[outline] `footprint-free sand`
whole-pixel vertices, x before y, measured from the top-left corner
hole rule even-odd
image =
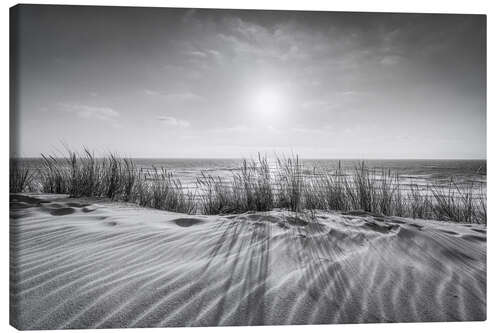
[[[11,324],[20,329],[97,328],[180,326],[256,325],[486,320],[486,226],[375,216],[360,212],[337,213],[317,211],[314,217],[279,210],[226,216],[194,216],[138,207],[131,204],[68,198],[64,196],[37,196],[11,195],[11,289]]]

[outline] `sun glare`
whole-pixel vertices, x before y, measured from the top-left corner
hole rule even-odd
[[[264,116],[271,116],[277,113],[282,110],[283,104],[283,98],[279,91],[275,89],[268,88],[260,90],[256,93],[255,98],[255,103],[254,107],[257,112]]]

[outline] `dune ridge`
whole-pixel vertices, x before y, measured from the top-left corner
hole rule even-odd
[[[71,198],[59,195],[11,195],[11,324],[20,329],[97,328],[183,326],[313,324],[346,323],[486,320],[486,227],[482,225],[459,224],[372,215],[361,212],[338,213],[318,211],[314,219],[280,210],[224,216],[187,215],[139,207],[131,204]]]

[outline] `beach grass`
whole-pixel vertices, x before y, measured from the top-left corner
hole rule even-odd
[[[272,177],[267,157],[259,155],[256,160],[251,160],[243,159],[241,166],[233,175],[231,181],[227,182],[220,177],[215,177],[202,172],[197,179],[197,183],[200,190],[200,207],[202,212],[207,215],[226,213],[240,213],[250,211],[267,211],[273,209],[275,201],[273,192]]]
[[[192,214],[196,212],[196,204],[193,193],[189,191],[184,191],[183,186],[180,180],[174,177],[172,173],[163,168],[152,167],[152,168],[140,173],[134,184],[131,188],[132,192],[130,196],[132,200],[142,206],[188,214]]]
[[[21,192],[30,191],[30,186],[33,180],[33,173],[30,169],[23,167],[19,166],[19,162],[14,159],[10,159],[10,177],[9,189],[11,193],[17,193]]]
[[[277,207],[289,209],[294,212],[299,212],[303,210],[304,206],[304,197],[305,193],[304,177],[302,168],[302,164],[297,156],[293,157],[285,157],[277,158],[276,182],[277,184]]]
[[[332,170],[315,170],[311,173],[305,171],[298,156],[290,157],[276,157],[272,164],[267,157],[260,155],[255,159],[243,159],[239,168],[227,179],[202,172],[197,178],[195,189],[186,189],[180,180],[169,170],[155,167],[145,170],[138,170],[132,159],[124,158],[111,154],[104,158],[96,158],[91,151],[85,148],[81,154],[69,151],[65,158],[49,155],[42,155],[42,163],[36,172],[11,161],[10,176],[10,189],[11,193],[31,191],[68,194],[74,197],[97,197],[137,203],[142,206],[190,214],[200,213],[208,215],[240,213],[251,211],[268,211],[278,207],[298,213],[317,210],[348,211],[363,211],[379,215],[417,218],[469,223],[486,223],[487,210],[486,197],[482,184],[459,184],[452,179],[446,184],[410,185],[403,189],[399,175],[388,169],[370,169],[363,161],[351,169],[344,169],[340,163]]]

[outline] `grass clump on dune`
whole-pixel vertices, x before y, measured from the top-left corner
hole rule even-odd
[[[9,189],[10,193],[18,193],[28,191],[30,191],[33,181],[33,172],[29,169],[25,167],[20,167],[18,162],[14,159],[10,159]]]
[[[184,193],[181,183],[170,173],[163,169],[154,168],[145,174],[141,174],[131,159],[123,158],[110,154],[103,158],[96,158],[93,153],[84,148],[83,154],[79,154],[69,151],[67,157],[62,158],[51,155],[42,155],[42,163],[35,177],[31,172],[28,177],[21,174],[24,170],[20,168],[11,168],[11,192],[21,192],[30,184],[32,188],[44,193],[68,194],[74,197],[87,197],[108,198],[114,200],[133,202],[143,206],[185,213],[194,213],[195,207],[193,195],[189,193]]]
[[[460,187],[452,180],[450,180],[450,184],[445,188],[431,188],[433,198],[434,202],[431,206],[433,210],[435,218],[441,220],[458,221],[468,223],[486,223],[486,202],[482,194],[479,202],[474,196],[475,191],[472,184],[469,184],[464,187]]]
[[[196,212],[196,207],[193,192],[184,192],[183,187],[180,180],[176,179],[172,173],[163,168],[159,169],[155,167],[147,171],[136,180],[135,188],[133,187],[132,197],[139,205],[159,209],[192,214]]]
[[[51,193],[60,193],[69,194],[74,197],[103,197],[113,199],[129,201],[132,195],[133,187],[137,177],[137,171],[131,159],[119,158],[110,153],[107,157],[100,159],[96,158],[89,150],[85,149],[81,156],[73,152],[69,152],[67,157],[63,158],[59,158],[51,155],[48,156],[42,155],[42,166],[39,170],[39,178],[42,192]]]
[[[237,199],[239,210],[248,211],[266,211],[274,208],[274,200],[271,175],[269,163],[266,157],[259,155],[257,160],[243,160],[239,171],[234,174],[231,186],[234,190],[233,193]]]
[[[304,200],[304,177],[302,169],[302,165],[297,155],[295,158],[277,158],[276,182],[277,186],[276,192],[277,194],[276,202],[278,208],[286,208],[294,212],[299,212],[303,210]]]
[[[200,177],[197,178],[197,186],[202,189],[199,200],[199,207],[201,212],[208,215],[225,214],[235,212],[239,212],[240,207],[238,207],[239,200],[234,196],[232,190],[222,178],[206,174],[202,172]]]
[[[231,180],[226,181],[221,178],[206,174],[202,172],[201,176],[197,178],[197,184],[201,192],[199,202],[201,212],[205,214],[238,213],[250,211],[267,211],[273,209],[275,205],[270,167],[267,158],[260,155],[257,160],[248,160],[244,159],[240,168],[233,175]]]
[[[352,170],[343,170],[340,164],[335,171],[319,173],[304,183],[304,189],[301,193],[304,209],[321,209],[341,211],[347,211],[360,210],[380,215],[418,218],[470,223],[486,223],[486,197],[482,191],[482,184],[477,188],[473,183],[461,186],[452,180],[446,186],[434,185],[419,186],[411,183],[405,190],[401,185],[400,177],[389,170],[376,170],[367,168],[365,164],[361,163]]]

